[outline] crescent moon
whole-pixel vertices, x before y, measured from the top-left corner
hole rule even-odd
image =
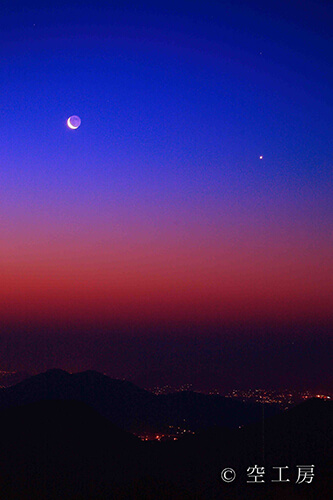
[[[71,124],[70,119],[71,118],[68,118],[67,123],[68,127],[74,130],[78,128],[79,127],[75,127]]]

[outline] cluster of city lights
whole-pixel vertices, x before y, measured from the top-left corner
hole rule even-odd
[[[331,399],[331,396],[327,394],[318,394],[307,391],[302,392],[291,390],[282,390],[252,389],[244,390],[232,389],[225,397],[238,399],[244,402],[251,401],[259,403],[272,404],[278,405],[285,409],[289,408],[291,406],[307,399],[316,398],[327,400]]]

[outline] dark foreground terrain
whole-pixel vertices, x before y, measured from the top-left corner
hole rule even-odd
[[[124,425],[118,425],[96,408],[103,399],[98,395],[98,404],[71,399],[67,383],[53,373],[28,380],[1,393],[0,432],[0,499],[7,499],[136,499],[256,499],[327,499],[332,498],[333,444],[333,402],[316,399],[307,401],[287,411],[272,414],[253,420],[252,407],[250,421],[239,426],[226,425],[231,420],[227,415],[221,421],[222,425],[204,426],[194,434],[175,441],[157,442],[144,442],[125,429],[131,419],[129,415]],[[297,479],[297,465],[314,465],[314,477],[311,483],[295,484]],[[248,483],[247,467],[265,466],[264,483],[256,484]],[[237,474],[234,482],[228,483],[221,481],[221,470],[227,467],[233,468]],[[188,413],[199,426],[207,417],[194,414],[199,411],[191,396],[191,412],[185,404]],[[86,375],[86,387],[95,383],[96,394],[107,389],[98,388],[98,375]],[[283,479],[291,479],[284,483],[271,482],[279,475],[273,467],[284,467]],[[179,412],[174,415],[175,420],[184,410],[184,403],[178,402]],[[122,392],[118,386],[118,417]],[[105,401],[105,412],[111,412],[110,401]],[[61,386],[64,393],[61,398],[57,392]],[[143,395],[149,404],[150,393]]]

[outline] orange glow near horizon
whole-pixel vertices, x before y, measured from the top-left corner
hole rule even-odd
[[[51,244],[47,239],[33,243],[9,241],[0,251],[2,284],[0,292],[1,314],[6,319],[20,318],[24,321],[96,321],[116,323],[130,321],[135,323],[191,321],[246,321],[250,320],[283,322],[292,319],[329,319],[333,308],[331,270],[331,257],[328,249],[305,251],[300,244],[287,246],[284,242],[262,242],[258,239],[244,238],[243,245],[233,245],[233,237],[215,238],[208,234],[200,240],[194,235],[185,237],[169,231],[152,241],[140,233],[126,240],[116,237],[107,239],[101,234],[91,236],[93,240],[78,238],[55,238]]]

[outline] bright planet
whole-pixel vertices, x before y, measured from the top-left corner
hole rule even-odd
[[[70,117],[69,117],[67,121],[67,123],[68,127],[74,130],[78,128],[81,124],[81,120],[79,116],[74,115]]]

